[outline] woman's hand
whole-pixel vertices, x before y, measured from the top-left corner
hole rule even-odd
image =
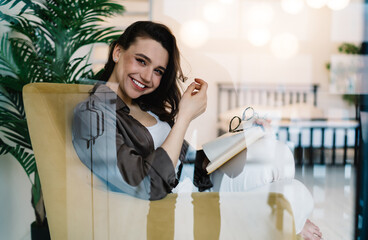
[[[208,85],[204,80],[196,78],[194,82],[189,85],[186,91],[185,91],[179,104],[179,108],[178,119],[182,119],[183,117],[186,121],[190,122],[204,112],[207,106],[207,89]]]
[[[260,118],[256,118],[254,122],[255,125],[257,126],[261,126],[265,132],[268,136],[276,137],[276,136],[274,132],[273,128],[271,124],[271,120],[270,119]]]
[[[172,161],[174,166],[177,164],[185,134],[190,123],[194,119],[198,116],[205,111],[207,103],[207,83],[200,79],[195,79],[195,82],[188,86],[187,90],[185,91],[179,104],[179,110],[178,114],[177,119],[168,136],[162,145],[162,147],[167,153]]]
[[[257,125],[261,126],[265,129],[267,129],[271,128],[271,121],[270,119],[260,118],[256,118],[254,122]]]

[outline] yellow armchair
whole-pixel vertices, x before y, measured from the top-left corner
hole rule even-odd
[[[73,110],[77,103],[86,98],[92,86],[88,85],[44,83],[31,83],[24,87],[23,94],[28,126],[41,182],[50,232],[52,239],[201,239],[295,239],[295,233],[292,213],[288,203],[281,194],[271,193],[206,193],[170,194],[164,199],[157,201],[148,201],[135,198],[125,194],[108,191],[103,183],[91,173],[89,169],[82,164],[73,148],[71,128]]]

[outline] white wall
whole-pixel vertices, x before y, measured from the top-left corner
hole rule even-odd
[[[0,239],[13,240],[30,239],[30,224],[36,219],[31,204],[31,185],[26,174],[18,162],[9,155],[2,155],[0,158],[0,232]]]

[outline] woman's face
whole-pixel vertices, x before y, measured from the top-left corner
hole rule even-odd
[[[135,42],[131,44],[129,48],[125,50],[119,45],[116,46],[113,52],[113,59],[116,63],[112,74],[108,82],[113,82],[118,83],[118,95],[124,100],[128,102],[141,96],[152,92],[157,89],[167,66],[169,56],[167,50],[163,48],[159,42],[151,39],[138,37]]]

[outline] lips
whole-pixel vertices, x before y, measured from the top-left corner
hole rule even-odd
[[[141,91],[143,91],[146,87],[145,85],[138,81],[132,78],[131,79],[134,87],[137,87],[135,88]]]

